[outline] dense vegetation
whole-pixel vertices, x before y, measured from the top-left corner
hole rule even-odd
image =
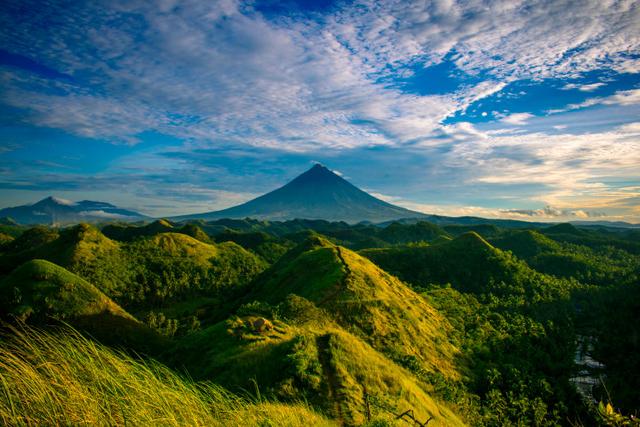
[[[429,425],[505,426],[510,425],[628,425],[640,409],[638,373],[640,369],[640,242],[637,230],[579,227],[566,224],[525,229],[490,223],[439,226],[425,222],[353,225],[315,220],[272,222],[247,219],[174,223],[164,220],[138,226],[112,224],[99,228],[83,224],[62,229],[43,227],[25,228],[5,220],[0,227],[0,316],[11,324],[23,322],[46,329],[8,326],[0,344],[0,373],[3,379],[0,415],[4,424],[73,424],[79,419],[108,424],[146,424],[152,419],[164,424],[237,425],[364,424],[379,425],[430,420]],[[250,392],[254,400],[236,397]],[[60,369],[42,369],[54,362]]]

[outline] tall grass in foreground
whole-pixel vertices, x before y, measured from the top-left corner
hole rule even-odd
[[[214,385],[197,383],[184,379],[159,363],[139,361],[89,340],[68,327],[53,333],[22,327],[11,329],[11,333],[0,338],[0,425],[94,425],[245,426],[249,425],[284,426],[332,425],[329,421],[302,405],[288,405],[265,402],[251,402],[233,395]]]

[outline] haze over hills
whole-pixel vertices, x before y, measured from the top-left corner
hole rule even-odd
[[[284,220],[300,218],[311,219],[322,219],[332,221],[343,221],[353,223],[364,221],[379,222],[405,218],[425,217],[424,214],[393,205],[374,197],[358,188],[320,164],[317,164],[282,187],[240,205],[218,211],[180,216],[173,219],[200,219],[241,218],[250,217],[259,219]]]
[[[22,224],[71,224],[81,222],[95,222],[112,220],[125,221],[134,221],[146,219],[146,216],[134,211],[126,210],[105,202],[84,200],[75,202],[51,196],[32,204],[6,208],[0,210],[0,217],[8,217]]]

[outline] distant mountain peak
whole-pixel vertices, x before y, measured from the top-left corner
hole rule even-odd
[[[422,213],[414,212],[378,199],[358,188],[322,164],[316,163],[310,168],[283,186],[275,190],[243,204],[220,211],[181,216],[175,219],[196,219],[241,218],[251,217],[256,219],[277,220],[304,219],[319,219],[331,221],[342,221],[354,223],[365,221],[378,222],[404,218],[424,217]]]
[[[70,206],[75,206],[76,204],[75,202],[65,199],[53,196],[49,196],[33,204],[33,206]]]
[[[145,216],[136,212],[119,208],[111,204],[105,202],[87,201],[76,202],[53,196],[49,196],[35,203],[21,206],[0,209],[0,217],[11,217],[17,222],[23,224],[52,224],[57,225],[72,224],[82,222],[91,222],[115,220],[123,221],[140,220],[146,218]]]
[[[329,171],[329,169],[325,167],[325,166],[318,162],[316,162],[309,170],[309,171],[314,170],[325,170]]]

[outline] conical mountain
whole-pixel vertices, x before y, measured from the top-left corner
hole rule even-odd
[[[396,206],[376,198],[361,190],[322,165],[317,164],[310,169],[282,187],[243,204],[219,211],[183,216],[175,219],[190,219],[243,218],[248,217],[273,220],[286,220],[299,218],[310,219],[320,219],[332,221],[344,221],[352,223],[363,221],[381,222],[396,219],[425,216],[420,213]]]

